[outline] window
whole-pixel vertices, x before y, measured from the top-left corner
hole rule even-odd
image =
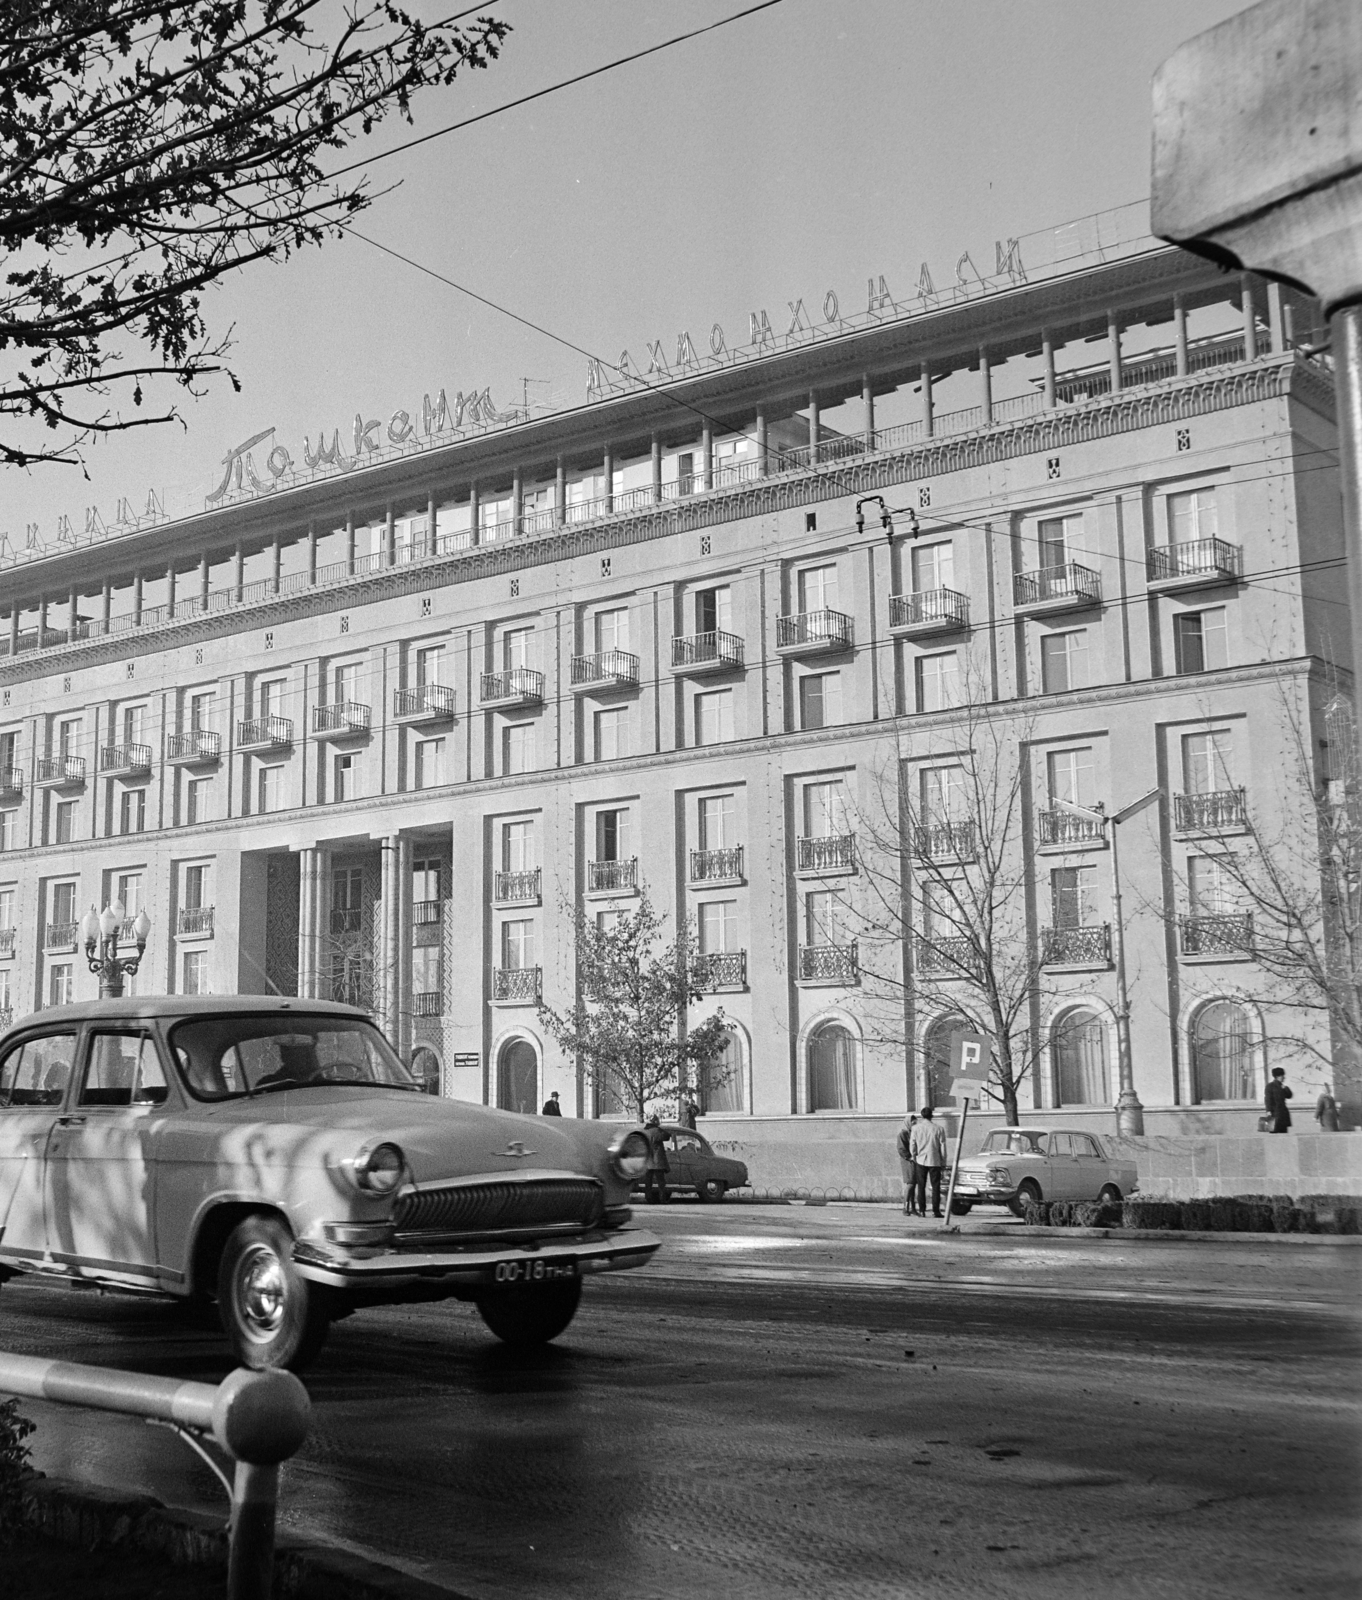
[[[603,935],[613,932],[624,920],[626,914],[622,909],[612,908],[598,911],[596,915],[596,924],[598,932]]]
[[[1056,1063],[1056,1089],[1059,1105],[1104,1105],[1110,1103],[1108,1081],[1106,1028],[1098,1014],[1088,1008],[1074,1008],[1057,1020],[1051,1037]]]
[[[1192,915],[1209,917],[1232,915],[1237,907],[1236,885],[1231,871],[1222,858],[1211,856],[1190,856],[1187,863],[1189,908]]]
[[[1073,929],[1091,926],[1094,920],[1094,869],[1086,866],[1051,869],[1051,890],[1052,926],[1056,929]]]
[[[347,663],[334,668],[334,692],[333,699],[335,703],[358,700],[360,668],[359,663]]]
[[[0,1013],[12,1014],[13,1006],[12,972],[8,967],[0,968]]]
[[[215,697],[213,691],[196,691],[190,695],[188,703],[188,719],[189,731],[196,732],[210,730],[212,721]]]
[[[143,705],[135,705],[122,708],[122,733],[124,746],[142,742],[147,708]]]
[[[355,757],[351,754],[336,754],[333,759],[333,801],[340,802],[355,798],[357,793],[357,780],[358,776],[355,766]]]
[[[338,931],[358,931],[361,925],[361,915],[363,887],[363,869],[358,867],[336,869],[332,875],[332,903],[333,923]]]
[[[415,742],[414,785],[417,790],[440,786],[445,782],[444,767],[445,741],[442,737]]]
[[[502,870],[506,872],[523,872],[533,870],[536,864],[535,835],[535,823],[529,819],[502,823]]]
[[[631,859],[630,840],[630,815],[628,809],[612,809],[596,813],[596,860],[604,862],[617,862]]]
[[[202,910],[207,903],[205,893],[208,870],[206,865],[199,864],[186,867],[184,879],[183,905],[186,910]]]
[[[534,1046],[522,1038],[507,1043],[499,1053],[497,1069],[497,1102],[500,1109],[527,1115],[533,1115],[538,1108],[538,1060]]]
[[[624,651],[629,649],[629,614],[627,608],[616,608],[596,613],[594,620],[595,650],[600,653],[618,650]]]
[[[506,630],[502,637],[503,669],[508,671],[531,666],[531,644],[533,629],[526,627]]]
[[[412,993],[420,995],[442,995],[441,972],[441,951],[438,945],[417,946],[412,953]]]
[[[698,811],[699,829],[699,848],[706,851],[730,848],[736,841],[736,834],[734,816],[734,796],[730,794],[700,798]]]
[[[17,765],[18,749],[18,732],[6,732],[0,735],[0,771],[11,769]]]
[[[532,967],[535,963],[534,922],[529,919],[509,921],[502,924],[501,934],[502,969],[518,970]]]
[[[1232,739],[1230,731],[1221,729],[1185,735],[1182,740],[1182,758],[1184,793],[1197,795],[1222,792],[1234,788],[1231,762],[1232,754]]]
[[[695,632],[702,634],[718,631],[731,632],[731,590],[727,585],[700,590],[695,593]]]
[[[714,1057],[699,1063],[698,1082],[700,1111],[704,1114],[742,1113],[746,1111],[746,1076],[742,1041],[735,1031],[730,1028],[725,1030],[722,1043]]]
[[[260,719],[281,714],[284,699],[285,679],[261,681],[257,687],[257,697]]]
[[[209,993],[207,964],[208,952],[202,949],[184,951],[182,961],[183,968],[182,991],[185,995],[203,995]]]
[[[1228,664],[1226,607],[1217,607],[1198,612],[1186,612],[1174,616],[1175,671],[1180,674],[1198,673],[1224,667]]]
[[[62,963],[51,966],[49,973],[48,1004],[53,1007],[71,1004],[73,996],[73,966],[69,963]]]
[[[798,612],[807,613],[837,608],[837,566],[832,564],[801,570],[797,575]]]
[[[924,769],[920,775],[922,821],[927,826],[964,819],[966,815],[966,799],[963,767],[957,765]]]
[[[76,1035],[63,1033],[32,1039],[10,1051],[0,1065],[0,1108],[60,1105],[64,1097],[75,1053]]]
[[[145,831],[146,813],[146,790],[142,788],[123,790],[120,796],[119,823],[119,832],[124,835],[138,833]]]
[[[695,698],[695,741],[700,747],[733,740],[734,736],[733,701],[732,690],[725,689],[697,694]]]
[[[1078,516],[1041,520],[1038,527],[1039,563],[1043,571],[1064,566],[1071,560],[1074,547],[1081,543],[1082,529],[1082,518]]]
[[[272,766],[259,769],[257,777],[257,809],[262,814],[278,811],[282,806],[283,766]]]
[[[845,785],[841,779],[806,784],[804,791],[804,809],[805,837],[824,838],[845,835],[848,831]]]
[[[837,945],[843,942],[846,918],[846,901],[841,891],[817,890],[808,892],[805,898],[805,916],[806,944],[812,947]]]
[[[12,851],[15,847],[17,812],[13,810],[0,811],[0,852]]]
[[[415,686],[419,688],[442,683],[444,646],[426,646],[417,649],[414,656],[414,668]]]
[[[726,953],[737,949],[737,902],[732,900],[702,903],[698,909],[698,941],[701,954],[717,954]]]
[[[76,809],[76,802],[72,800],[57,801],[55,806],[54,823],[54,843],[63,844],[72,842],[74,835],[74,828]]]
[[[818,1028],[808,1045],[809,1093],[809,1110],[855,1110],[858,1102],[854,1042],[848,1030],[839,1024],[831,1023]]]
[[[950,541],[926,546],[913,548],[911,559],[913,586],[914,592],[922,593],[954,586],[953,557],[953,545]]]
[[[141,893],[142,877],[141,873],[119,873],[114,880],[114,900],[123,905],[125,918],[135,918],[141,908]]]
[[[189,779],[186,784],[186,824],[191,825],[212,820],[211,799],[211,778]]]
[[[57,730],[57,749],[60,757],[65,758],[75,755],[81,742],[82,730],[82,719],[76,718],[60,721]]]
[[[0,929],[11,929],[16,926],[15,919],[16,892],[13,887],[0,889]]]
[[[503,730],[503,775],[514,775],[531,771],[534,765],[534,725],[530,723],[507,725]]]
[[[1168,519],[1170,542],[1179,543],[1216,537],[1218,533],[1216,494],[1213,488],[1168,495]]]
[[[1248,1015],[1242,1005],[1224,1000],[1212,1002],[1199,1011],[1193,1024],[1191,1046],[1193,1097],[1196,1102],[1224,1100],[1253,1101],[1257,1096],[1253,1058],[1253,1044]]]
[[[800,729],[813,730],[838,725],[841,721],[840,673],[833,672],[804,676],[799,684]]]
[[[412,894],[413,902],[419,904],[427,904],[438,901],[441,897],[440,888],[441,869],[442,865],[440,858],[415,859],[412,864]]]
[[[629,755],[628,722],[628,707],[621,706],[597,710],[594,714],[594,759],[598,761],[612,760]]]
[[[1051,752],[1047,757],[1047,775],[1049,800],[1052,807],[1061,800],[1084,806],[1091,806],[1094,784],[1093,753],[1091,746]]]
[[[919,712],[931,712],[946,709],[958,704],[958,654],[954,650],[919,656],[915,663],[917,706]]]
[[[1078,629],[1041,636],[1042,689],[1046,693],[1057,693],[1086,686],[1089,682],[1089,658],[1088,629]]]
[[[71,923],[75,921],[75,907],[76,885],[73,881],[52,884],[52,922],[57,923]]]

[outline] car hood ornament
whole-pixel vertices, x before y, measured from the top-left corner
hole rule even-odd
[[[495,1156],[513,1158],[517,1159],[532,1156],[539,1153],[525,1148],[523,1141],[511,1140],[505,1149],[490,1153]]]

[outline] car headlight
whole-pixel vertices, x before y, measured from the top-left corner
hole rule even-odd
[[[988,1182],[995,1186],[1012,1186],[1012,1177],[1009,1169],[1005,1167],[990,1167],[987,1174]]]
[[[399,1146],[389,1141],[362,1148],[353,1160],[351,1171],[356,1185],[365,1192],[376,1195],[389,1195],[400,1185],[406,1169],[405,1157]]]
[[[640,1132],[634,1130],[612,1141],[608,1150],[612,1170],[621,1179],[630,1182],[642,1177],[646,1170],[648,1157],[648,1142]]]

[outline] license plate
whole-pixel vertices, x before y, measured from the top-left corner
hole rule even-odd
[[[493,1281],[498,1284],[515,1285],[528,1285],[576,1278],[580,1275],[576,1258],[564,1258],[543,1259],[523,1258],[497,1262],[493,1269]]]
[[[955,1191],[956,1195],[974,1195],[980,1192],[976,1187],[957,1184]]]

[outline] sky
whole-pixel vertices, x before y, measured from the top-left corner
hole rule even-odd
[[[371,187],[384,192],[356,225],[372,238],[613,363],[626,348],[641,366],[654,339],[670,352],[685,329],[701,348],[716,320],[733,346],[746,342],[749,312],[765,309],[782,332],[794,300],[820,307],[828,289],[859,311],[871,274],[904,299],[926,261],[938,283],[950,281],[963,251],[989,272],[995,243],[1148,196],[1151,75],[1180,42],[1244,8],[1236,0],[783,0],[757,14],[371,165]],[[235,330],[230,362],[243,390],[217,378],[197,401],[178,395],[185,422],[115,436],[88,449],[85,467],[0,468],[0,530],[21,546],[29,522],[50,542],[62,514],[80,528],[90,505],[111,521],[120,496],[140,509],[152,487],[174,507],[202,506],[229,448],[273,426],[295,455],[302,436],[420,407],[422,393],[490,388],[495,404],[577,405],[585,398],[586,359],[353,236],[236,274],[205,297],[211,328]],[[486,9],[513,27],[498,63],[414,102],[414,130],[393,121],[349,152],[355,160],[742,10],[751,0],[494,0]],[[430,22],[448,9],[425,0],[412,8]]]

